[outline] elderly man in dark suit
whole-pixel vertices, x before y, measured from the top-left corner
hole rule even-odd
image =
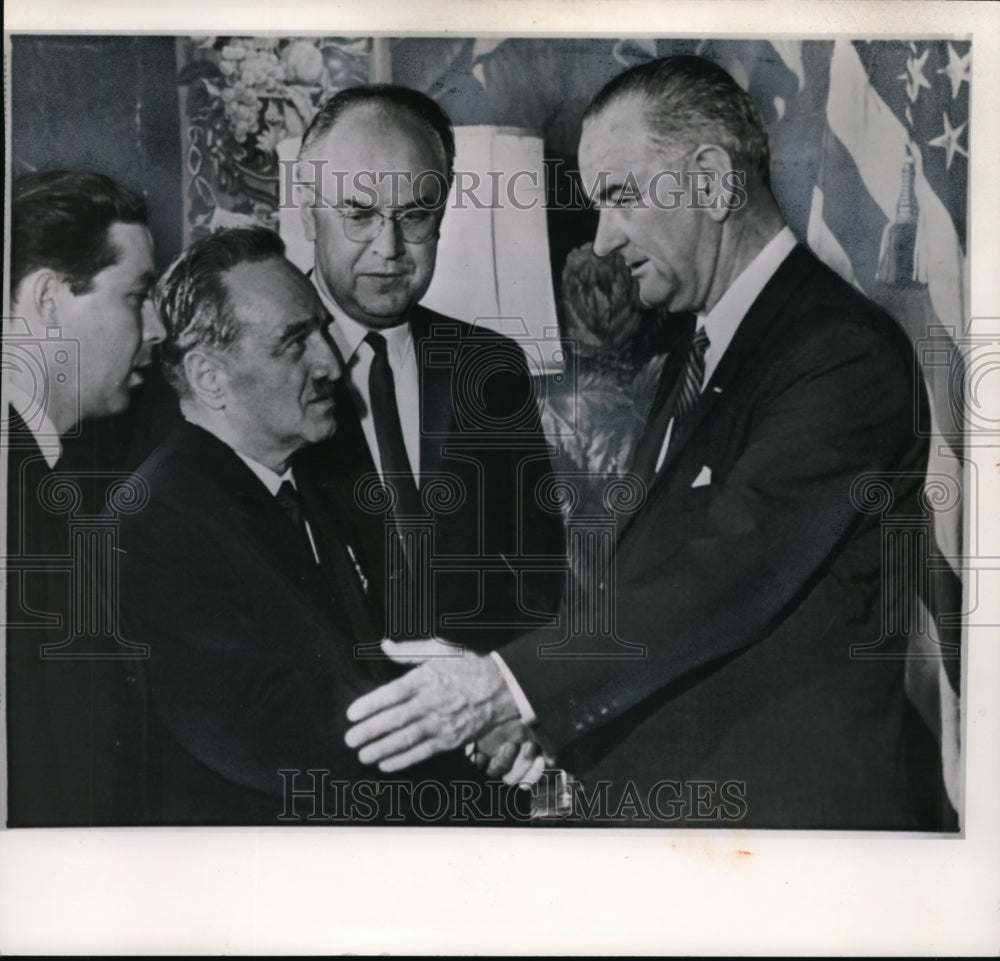
[[[315,243],[314,284],[333,317],[330,334],[345,364],[345,403],[340,407],[338,433],[316,458],[327,463],[335,498],[355,502],[362,550],[374,571],[386,633],[396,637],[438,634],[483,652],[544,621],[558,606],[562,575],[543,572],[546,563],[563,557],[564,539],[560,516],[542,509],[536,494],[552,470],[525,356],[515,342],[482,326],[463,324],[419,305],[434,275],[439,229],[453,172],[455,148],[451,123],[436,102],[416,91],[394,85],[372,84],[343,90],[325,103],[302,138],[299,171],[305,232]],[[392,511],[378,511],[365,502],[363,477],[386,480],[396,496]],[[392,549],[394,524],[406,548]]]
[[[915,406],[927,403],[907,340],[896,324],[795,242],[769,187],[767,135],[752,101],[723,70],[698,57],[676,57],[635,68],[614,79],[594,100],[585,115],[580,150],[582,181],[601,211],[594,252],[624,258],[646,303],[689,315],[668,364],[632,468],[645,484],[645,503],[621,525],[616,547],[617,635],[643,655],[609,657],[606,639],[534,633],[501,649],[506,675],[480,656],[431,660],[352,706],[349,740],[363,759],[393,771],[508,718],[522,716],[543,746],[590,791],[583,816],[593,821],[788,828],[940,829],[938,756],[903,692],[905,639],[883,634],[883,613],[902,614],[906,586],[883,557],[880,518],[863,490],[872,481],[888,492],[900,517],[912,512],[924,479],[926,440],[915,436]]]
[[[367,636],[365,605],[350,549],[293,456],[304,446],[327,438],[335,428],[333,389],[340,370],[325,336],[328,317],[307,279],[283,257],[284,246],[275,233],[260,228],[224,231],[192,245],[171,265],[156,289],[156,304],[167,329],[162,358],[166,377],[178,394],[184,420],[135,473],[141,503],[121,520],[119,535],[122,621],[128,638],[149,647],[149,657],[137,682],[146,704],[148,729],[140,771],[148,799],[144,819],[153,823],[276,823],[285,809],[286,777],[294,787],[313,768],[349,778],[357,766],[342,745],[342,704],[365,688],[352,662],[354,639]]]
[[[341,372],[328,337],[329,317],[308,279],[284,257],[280,237],[262,228],[222,231],[192,245],[171,266],[156,288],[156,304],[167,330],[162,356],[165,375],[178,394],[184,420],[141,466],[134,478],[138,501],[119,523],[122,624],[128,639],[150,650],[136,681],[148,725],[140,773],[149,823],[260,824],[291,822],[447,821],[454,811],[449,783],[463,778],[483,788],[477,772],[461,754],[415,768],[400,785],[377,784],[344,743],[347,704],[400,671],[381,654],[369,596],[372,574],[364,568],[346,511],[337,509],[312,473],[304,450],[329,438],[338,425],[334,388]],[[502,821],[506,810],[486,809],[477,793],[478,809]]]
[[[97,517],[112,478],[95,456],[83,471],[67,469],[62,448],[84,419],[124,412],[163,329],[145,301],[155,276],[145,202],[102,174],[77,171],[53,171],[20,178],[12,188],[10,264],[11,310],[4,333],[4,367],[7,395],[7,550],[6,675],[8,823],[14,826],[106,824],[128,819],[138,800],[126,788],[137,723],[119,660],[136,656],[97,615],[103,598],[86,579],[94,557],[79,552],[89,536],[84,516]]]

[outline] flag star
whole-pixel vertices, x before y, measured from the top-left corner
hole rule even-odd
[[[943,123],[944,131],[940,136],[928,141],[928,146],[944,148],[947,152],[946,169],[949,169],[955,153],[968,157],[967,151],[958,144],[958,140],[968,123],[963,123],[954,129],[951,126],[946,112],[943,116]]]
[[[971,50],[963,57],[957,54],[949,41],[948,48],[949,61],[948,65],[937,70],[937,74],[946,74],[951,82],[952,92],[952,98],[957,97],[963,83],[970,83],[971,75]]]
[[[923,73],[930,50],[927,47],[919,58],[909,58],[906,67],[906,72],[898,76],[897,79],[906,81],[906,89],[909,100],[915,103],[921,88],[931,89],[931,85]]]

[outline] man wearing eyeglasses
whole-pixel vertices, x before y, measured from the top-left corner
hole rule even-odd
[[[560,517],[541,508],[537,496],[551,469],[525,356],[516,343],[483,327],[461,323],[418,305],[434,275],[439,230],[453,173],[455,146],[450,120],[436,103],[417,91],[383,83],[342,90],[325,103],[303,136],[297,179],[306,236],[315,243],[314,285],[333,319],[329,334],[343,361],[349,403],[339,402],[337,435],[312,453],[325,469],[328,492],[356,526],[371,603],[389,638],[439,637],[483,653],[540,623],[557,608],[561,577],[531,569],[531,558],[561,558],[565,549]],[[374,504],[370,479],[381,479],[389,501]]]
[[[642,64],[617,76],[593,99],[584,116],[579,151],[581,179],[600,211],[593,252],[623,257],[644,303],[676,313],[678,334],[630,470],[646,484],[644,503],[616,535],[614,581],[597,589],[617,596],[615,633],[643,656],[611,657],[594,635],[541,631],[513,641],[499,651],[514,683],[498,681],[487,658],[431,660],[350,706],[348,741],[362,760],[392,774],[519,712],[559,766],[576,775],[566,814],[578,823],[773,828],[953,830],[932,735],[905,696],[905,634],[895,626],[910,617],[918,578],[892,554],[884,535],[902,518],[920,518],[928,440],[914,431],[926,413],[926,398],[906,335],[893,321],[796,242],[771,189],[766,129],[753,101],[729,74],[705,58],[679,56]],[[422,645],[394,645],[394,655],[420,660]]]

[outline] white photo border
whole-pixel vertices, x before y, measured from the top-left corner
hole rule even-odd
[[[443,954],[994,954],[1000,939],[1000,697],[1000,630],[975,631],[968,639],[963,734],[967,768],[964,836],[959,839],[813,832],[639,830],[377,829],[345,828],[37,830],[0,832],[0,953],[115,953],[422,953]],[[999,195],[995,187],[1000,147],[1000,6],[974,3],[882,2],[615,0],[509,0],[484,5],[463,0],[379,3],[254,0],[164,3],[5,0],[5,30],[27,32],[426,34],[532,36],[736,36],[973,37],[969,242],[973,330],[1000,341]],[[987,505],[1000,504],[999,443],[972,438],[980,488],[979,552],[1000,558],[1000,522]],[[996,377],[984,379],[980,403],[1000,411]],[[980,599],[993,608],[984,620],[1000,625],[1000,595]]]

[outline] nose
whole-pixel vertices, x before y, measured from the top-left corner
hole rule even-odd
[[[624,243],[624,236],[618,227],[614,211],[607,208],[600,210],[598,225],[593,244],[593,253],[599,257],[604,257],[618,250]]]
[[[142,307],[141,315],[142,319],[142,343],[150,345],[161,343],[166,338],[166,331],[157,311],[153,305],[151,299],[147,298]]]
[[[370,244],[370,249],[385,259],[393,259],[402,255],[404,251],[401,229],[397,220],[385,214],[380,232]]]
[[[310,335],[306,342],[308,354],[308,363],[312,380],[319,380],[326,379],[332,381],[339,379],[341,372],[340,363],[329,339],[323,330],[319,329]]]

